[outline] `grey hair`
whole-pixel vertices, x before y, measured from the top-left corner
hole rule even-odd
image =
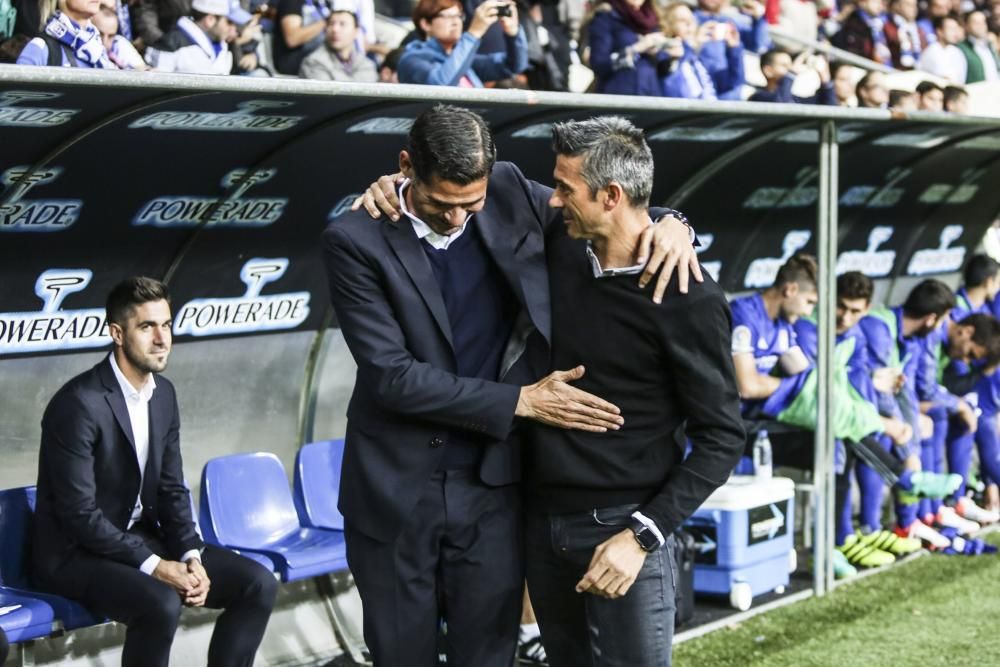
[[[614,181],[621,186],[632,206],[638,208],[648,206],[652,191],[654,163],[651,150],[645,140],[642,130],[623,117],[615,116],[604,116],[581,121],[570,121],[554,124],[552,128],[553,148],[557,155],[574,157],[583,155],[581,177],[588,186],[591,197],[595,197],[598,190],[608,187]]]

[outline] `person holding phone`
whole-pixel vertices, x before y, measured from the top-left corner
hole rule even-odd
[[[711,100],[737,97],[744,83],[743,49],[738,32],[733,25],[722,22],[708,22],[699,26],[692,10],[684,2],[674,2],[663,10],[664,34],[668,36],[666,46],[667,59],[662,60],[658,66],[663,95],[670,97]],[[726,43],[726,67],[713,73],[703,57],[705,45],[718,39],[721,34]]]
[[[506,79],[526,70],[529,64],[527,40],[519,24],[516,4],[507,0],[487,0],[477,7],[467,30],[463,30],[464,12],[460,0],[420,0],[413,11],[413,22],[424,38],[408,45],[399,61],[398,76],[399,82],[477,88],[483,87],[484,83]],[[485,55],[477,53],[483,35],[495,23],[502,25],[507,51]]]
[[[668,57],[663,51],[665,40],[652,0],[609,0],[598,5],[589,26],[590,54],[589,65],[595,73],[597,93],[634,95],[661,96],[662,92],[657,73],[658,64]]]

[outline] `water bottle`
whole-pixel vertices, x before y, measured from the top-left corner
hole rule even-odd
[[[756,478],[768,479],[772,477],[772,447],[766,430],[761,429],[758,433],[753,448],[753,454],[754,474]]]

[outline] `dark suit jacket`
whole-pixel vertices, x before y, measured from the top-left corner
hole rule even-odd
[[[372,220],[364,210],[343,215],[329,224],[323,236],[324,254],[333,305],[344,337],[359,368],[349,408],[339,505],[346,519],[358,530],[378,540],[389,541],[398,534],[443,453],[449,430],[462,429],[487,436],[480,469],[481,481],[497,487],[520,480],[520,459],[517,445],[509,441],[520,385],[536,381],[545,371],[550,330],[549,291],[544,252],[544,230],[561,216],[546,205],[552,190],[527,180],[513,164],[500,162],[490,178],[485,205],[469,224],[476,224],[489,251],[517,299],[521,310],[501,363],[501,382],[455,377],[456,367],[447,312],[431,267],[408,218]]]
[[[72,578],[72,561],[82,553],[105,558],[138,568],[153,552],[139,536],[126,532],[134,501],[139,493],[140,475],[125,398],[107,358],[70,381],[53,396],[43,416],[36,507],[33,528],[33,576],[43,589]],[[170,553],[164,555],[178,560],[184,552],[204,546],[194,527],[189,494],[184,482],[179,442],[179,415],[174,386],[165,378],[159,375],[149,405],[150,440],[149,453],[141,493],[144,526],[162,538]],[[60,592],[69,593],[63,585],[56,585]]]

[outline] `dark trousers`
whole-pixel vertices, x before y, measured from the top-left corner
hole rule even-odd
[[[516,486],[493,488],[483,485],[473,471],[448,471],[435,473],[429,480],[403,532],[392,542],[379,542],[352,528],[349,520],[345,527],[348,562],[363,603],[364,636],[375,664],[381,667],[429,667],[437,664],[437,638],[442,618],[447,622],[446,640],[448,664],[460,667],[510,667],[514,658],[523,593],[523,554],[519,490]]]
[[[75,599],[97,614],[108,617],[127,626],[122,658],[123,667],[167,667],[172,643],[183,605],[179,594],[170,586],[128,565],[82,553],[70,561],[45,587],[54,593]],[[209,649],[207,664],[211,667],[250,667],[261,641],[277,594],[277,583],[272,574],[260,565],[226,549],[208,545],[200,557],[211,583],[205,607],[224,610],[216,622]],[[141,535],[153,551],[162,557],[167,551],[160,541],[144,532],[132,531]]]
[[[564,515],[547,515],[528,512],[525,519],[526,565],[528,587],[549,663],[553,667],[658,667],[670,665],[676,603],[675,597],[677,570],[674,558],[673,535],[669,536],[665,545],[647,556],[637,579],[624,597],[612,600],[589,593],[576,593],[575,586],[586,572],[597,546],[628,527],[630,516],[638,506],[629,505]]]

